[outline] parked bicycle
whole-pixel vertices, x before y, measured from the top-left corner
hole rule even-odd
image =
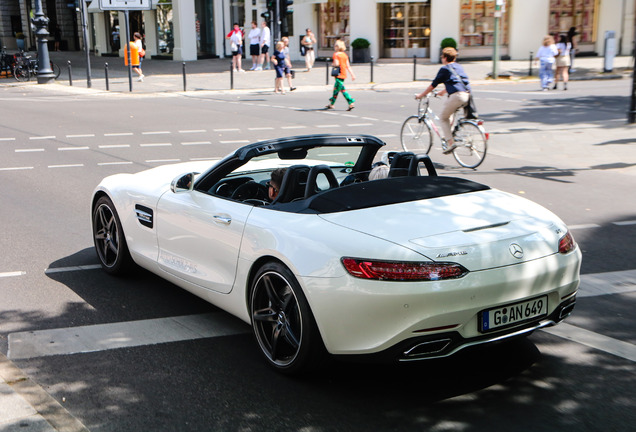
[[[437,92],[432,92],[427,95],[424,103],[422,98],[418,103],[418,114],[408,117],[402,125],[400,137],[403,150],[418,154],[429,154],[433,143],[433,130],[441,140],[443,152],[448,150],[446,140],[442,137],[438,126],[439,118],[432,110],[430,106],[430,100],[432,93],[435,97]],[[482,120],[470,120],[462,117],[463,108],[454,114],[453,138],[456,146],[452,151],[454,157],[461,166],[468,168],[477,168],[485,159],[489,134],[485,132]]]
[[[2,47],[0,51],[0,73],[7,76],[13,73],[15,62],[15,54],[8,54],[6,51],[6,47]]]
[[[25,54],[23,52],[16,56],[16,62],[13,70],[14,76],[18,81],[29,81],[32,76],[36,76],[38,71],[38,59]],[[60,76],[61,70],[59,66],[52,62],[50,62],[50,66],[56,79]]]

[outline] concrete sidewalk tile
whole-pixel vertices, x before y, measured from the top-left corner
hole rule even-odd
[[[34,415],[8,422],[0,422],[0,432],[58,432],[40,415]]]

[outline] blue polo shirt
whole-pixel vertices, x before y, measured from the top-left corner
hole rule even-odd
[[[437,75],[432,83],[433,89],[442,82],[445,86],[446,90],[449,95],[459,91],[465,91],[470,92],[471,90],[468,77],[463,68],[460,64],[454,62],[440,68]],[[452,73],[450,69],[452,67],[456,74]],[[461,81],[460,81],[456,75],[460,75]]]

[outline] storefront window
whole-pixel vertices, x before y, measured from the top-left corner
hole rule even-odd
[[[195,0],[195,24],[197,47],[197,53],[199,58],[204,58],[216,55],[215,44],[214,8],[214,2],[203,0]]]
[[[549,34],[556,36],[566,34],[571,27],[575,27],[577,34],[577,42],[582,43],[592,43],[596,42],[595,12],[596,0],[550,0],[550,11]]]
[[[163,56],[172,56],[174,49],[173,17],[172,2],[169,0],[159,0],[156,11],[158,48],[158,55]]]
[[[318,39],[319,48],[333,48],[335,41],[341,38],[349,47],[349,22],[350,14],[349,0],[327,0],[326,2],[319,5],[319,13],[320,19]]]
[[[494,45],[494,28],[495,0],[462,0],[461,5],[460,30],[460,39],[459,44],[465,47],[482,46],[490,46]],[[500,21],[500,44],[504,46],[508,46],[508,21],[504,6],[502,10],[502,15]],[[511,0],[506,1],[506,7],[510,7]]]
[[[419,57],[424,57],[428,56],[430,29],[430,4],[428,0],[423,2],[413,3],[396,2],[384,4],[382,9],[383,35],[383,53],[384,57],[411,57],[415,55]]]

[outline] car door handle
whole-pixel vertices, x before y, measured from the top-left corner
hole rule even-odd
[[[231,217],[227,216],[214,215],[213,218],[215,222],[220,223],[227,225],[229,225],[230,224],[232,220]]]

